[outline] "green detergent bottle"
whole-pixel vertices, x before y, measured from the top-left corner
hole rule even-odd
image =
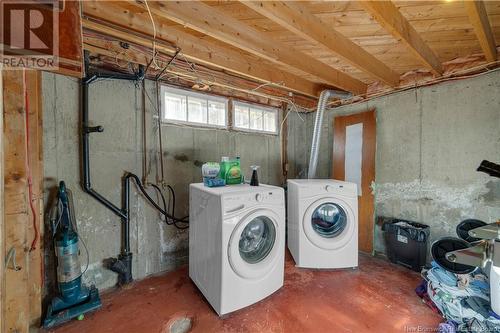
[[[219,173],[218,177],[225,180],[227,185],[241,184],[243,181],[243,176],[241,172],[240,162],[240,158],[236,157],[234,160],[224,156],[221,160]]]

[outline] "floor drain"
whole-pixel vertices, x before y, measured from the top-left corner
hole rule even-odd
[[[181,317],[173,320],[172,324],[170,325],[169,332],[172,333],[186,333],[190,331],[192,327],[192,322],[191,318],[187,317]]]

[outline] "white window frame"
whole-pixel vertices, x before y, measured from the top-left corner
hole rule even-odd
[[[232,129],[234,130],[254,133],[258,133],[275,135],[279,135],[280,125],[280,119],[279,114],[280,116],[279,108],[263,106],[262,105],[249,103],[236,100],[233,100],[232,107]],[[274,131],[261,130],[249,128],[237,127],[235,122],[236,114],[235,116],[236,110],[236,106],[239,106],[262,110],[264,112],[270,112],[274,113],[275,117],[276,130]],[[250,125],[250,113],[249,115],[249,127]]]
[[[161,122],[167,124],[175,124],[186,125],[196,127],[206,127],[223,129],[227,129],[229,125],[229,121],[228,117],[229,113],[229,102],[228,98],[217,96],[210,94],[194,92],[184,89],[176,88],[162,84],[160,87],[160,94]],[[189,98],[203,99],[207,101],[206,117],[207,121],[206,123],[186,120],[179,120],[166,118],[165,102],[164,97],[165,93],[169,93],[187,97],[186,98],[186,119],[189,119]],[[225,125],[212,124],[208,123],[208,101],[212,101],[225,104]]]

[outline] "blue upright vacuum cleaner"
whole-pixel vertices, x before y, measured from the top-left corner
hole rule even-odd
[[[53,208],[50,215],[52,233],[57,261],[57,275],[59,295],[52,299],[48,307],[46,316],[43,323],[43,327],[49,328],[70,320],[77,317],[82,318],[85,313],[99,309],[101,307],[101,303],[98,291],[94,285],[88,287],[82,283],[82,274],[79,259],[79,237],[77,232],[76,221],[74,217],[73,201],[70,190],[66,189],[65,183],[61,180],[58,191],[57,203]]]

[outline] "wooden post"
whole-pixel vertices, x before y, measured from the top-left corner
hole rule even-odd
[[[6,331],[28,332],[29,328],[28,259],[29,246],[27,239],[28,208],[27,197],[25,123],[24,76],[24,70],[5,70],[3,74],[4,86],[4,118],[5,126],[3,135],[4,147],[4,200],[5,246],[4,250],[7,256],[11,253],[12,255],[6,266],[5,277],[6,289],[4,314]],[[15,269],[14,260],[19,269]]]
[[[32,200],[36,219],[34,220],[31,210],[29,208],[28,235],[28,242],[30,247],[35,237],[35,232],[34,223],[36,223],[37,232],[34,249],[29,253],[29,272],[30,326],[40,327],[42,286],[43,276],[43,195],[42,191],[43,187],[43,153],[42,149],[43,139],[41,84],[41,71],[26,71],[26,79],[28,98],[29,126],[30,138],[28,148],[28,156],[30,163],[30,168],[32,179]]]
[[[281,171],[282,184],[285,185],[288,177],[288,153],[287,155],[288,147],[288,118],[287,116],[289,112],[291,112],[289,108],[289,104],[283,102],[282,109],[282,119],[281,117],[282,125],[280,130],[281,142],[281,165],[282,173]]]
[[[3,111],[4,129],[2,134],[4,162],[3,166],[4,196],[2,201],[4,206],[3,217],[4,227],[1,262],[11,254],[5,269],[2,315],[4,330],[8,332],[28,332],[30,325],[38,325],[41,312],[42,270],[41,242],[40,238],[42,226],[41,210],[41,184],[42,176],[41,133],[42,129],[40,115],[40,73],[35,71],[13,70],[7,70],[2,72],[3,78]],[[36,245],[32,250],[31,246],[35,235],[34,228],[35,221],[38,232]],[[29,174],[31,174],[31,180],[32,196],[29,195]],[[30,199],[34,209],[34,215],[31,211]],[[26,139],[29,132],[29,145]]]
[[[3,66],[4,65],[0,64],[0,109],[2,112],[2,117],[0,117],[0,332],[5,332],[4,322],[5,323],[4,317],[5,301],[5,269],[4,263],[5,254],[4,247],[5,242],[4,229],[4,156],[3,145],[4,147],[3,138],[4,129],[3,122],[3,84],[2,86],[3,78]]]

